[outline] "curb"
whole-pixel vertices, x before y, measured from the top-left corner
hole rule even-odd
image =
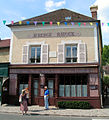
[[[43,116],[67,116],[71,117],[69,116],[76,117],[109,117],[109,115],[107,116],[100,116],[94,115],[90,116],[80,115],[68,115],[54,114],[43,114],[35,113],[29,112],[31,113],[27,113],[27,116],[32,116],[33,115],[40,116],[38,115]],[[22,113],[16,112],[12,112],[0,111],[0,113],[5,114],[17,114],[22,115]]]

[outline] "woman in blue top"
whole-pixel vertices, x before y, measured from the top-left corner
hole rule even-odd
[[[49,94],[49,89],[48,91],[47,86],[44,87],[45,92],[44,93],[44,97],[45,109],[48,110],[49,108],[48,98]]]

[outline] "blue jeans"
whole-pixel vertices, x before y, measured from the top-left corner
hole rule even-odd
[[[44,97],[45,109],[48,109],[49,105],[48,100],[48,96],[44,95]]]

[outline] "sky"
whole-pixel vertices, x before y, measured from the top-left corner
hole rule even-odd
[[[83,14],[87,16],[91,17],[90,6],[93,5],[98,5],[98,19],[101,20],[101,24],[103,22],[104,24],[104,26],[101,25],[102,31],[103,46],[104,45],[109,45],[109,26],[106,24],[109,23],[109,0],[0,0],[0,38],[3,39],[11,38],[11,30],[7,26],[3,24],[3,20],[6,20],[6,24],[12,23],[10,22],[13,21],[18,21],[33,17],[41,15],[49,12],[55,10],[59,9],[64,8],[71,10],[78,13]]]

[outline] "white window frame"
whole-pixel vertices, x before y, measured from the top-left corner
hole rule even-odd
[[[62,40],[61,43],[64,44],[64,63],[78,63],[79,61],[78,62],[79,56],[79,49],[78,51],[79,47],[79,44],[83,42],[80,40],[66,40],[68,41]],[[66,62],[66,45],[77,45],[77,62]]]
[[[28,45],[28,64],[29,62],[30,64],[29,56],[30,58],[29,53],[30,55],[29,51],[30,53],[30,47],[33,46],[41,46],[41,55],[40,59],[41,59],[42,59],[42,45],[45,44],[45,41],[40,41],[42,42],[27,42],[26,45]],[[40,63],[38,63],[36,64],[41,64],[43,62],[40,60]],[[37,63],[31,63],[31,64],[35,64]]]
[[[69,44],[67,45],[66,43],[65,50],[65,62],[68,63],[78,63],[78,49],[78,44]],[[67,46],[70,46],[71,48],[71,57],[68,57],[66,56],[67,52]],[[77,56],[73,56],[73,54],[72,47],[75,46],[77,47]],[[71,59],[71,62],[67,62],[66,60],[67,58]],[[77,60],[76,62],[73,62],[73,59],[76,58]]]
[[[40,62],[37,62],[36,58],[37,60],[37,48],[40,48],[41,49],[41,45],[33,45],[31,46],[30,47],[30,53],[29,58],[30,56],[29,60],[31,64],[35,64],[41,63],[41,50],[40,51]],[[31,57],[31,48],[34,47],[35,47],[35,61],[36,62],[32,63],[30,59]]]

